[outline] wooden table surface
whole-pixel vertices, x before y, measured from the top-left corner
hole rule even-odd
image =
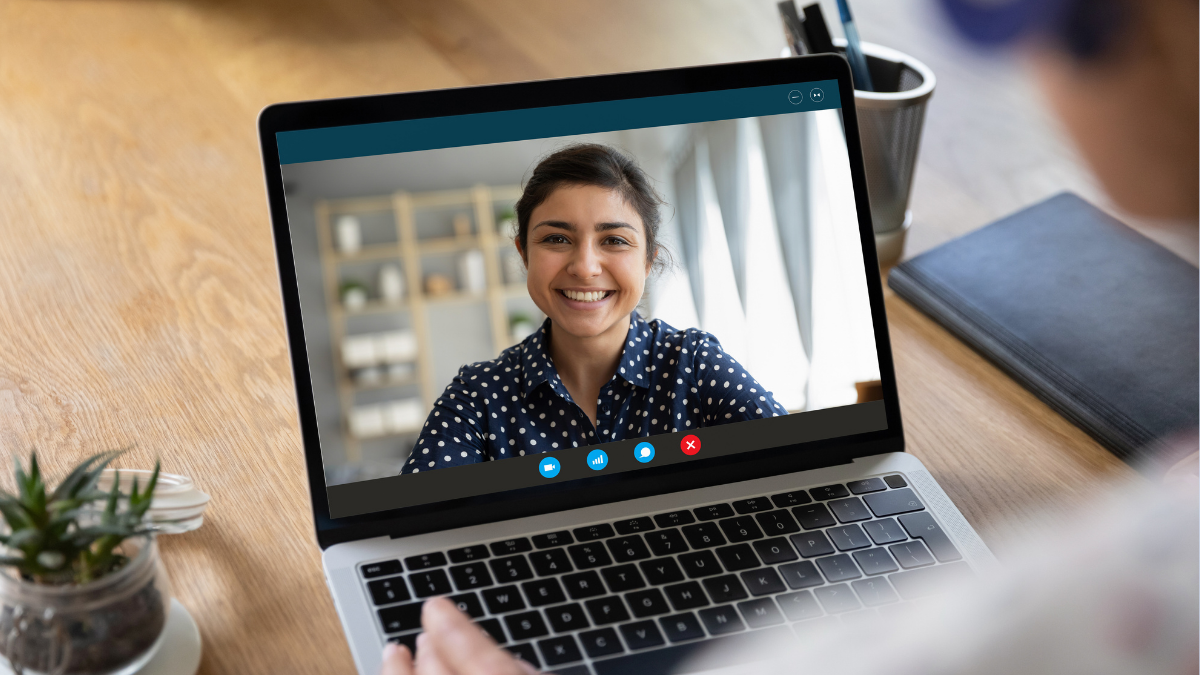
[[[6,0],[0,3],[0,448],[17,455],[35,447],[53,470],[100,449],[137,444],[124,466],[148,466],[160,455],[166,470],[192,476],[214,498],[203,529],[163,540],[164,557],[178,596],[197,619],[204,639],[203,673],[350,673],[353,669],[320,568],[312,527],[255,128],[257,111],[271,102],[641,69],[777,56],[783,43],[772,2],[493,0],[298,0],[90,1]],[[889,294],[887,305],[909,447],[932,471],[986,541],[1004,558],[1006,537],[1023,527],[1051,523],[1101,484],[1138,479],[1096,443],[910,306]],[[916,215],[909,252],[926,249],[1066,187],[1105,203],[1021,70],[1014,62],[971,54],[919,0],[857,0],[856,9],[863,38],[908,51],[939,73],[912,199]]]

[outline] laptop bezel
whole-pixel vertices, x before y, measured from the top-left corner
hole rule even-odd
[[[879,269],[876,255],[850,71],[842,56],[821,55],[586,77],[277,104],[264,108],[258,119],[259,135],[303,445],[318,545],[324,549],[336,543],[386,535],[402,536],[498,521],[846,463],[858,457],[905,450]],[[887,421],[886,430],[641,470],[634,472],[453,500],[339,519],[330,518],[321,449],[276,137],[277,132],[381,122],[805,82],[837,79],[856,206]]]

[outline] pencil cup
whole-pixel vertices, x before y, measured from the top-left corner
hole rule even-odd
[[[906,54],[864,41],[862,46],[876,91],[854,91],[876,246],[880,264],[889,265],[898,261],[902,254],[905,237],[912,221],[912,214],[908,206],[927,103],[935,88],[936,78],[927,66]],[[845,50],[845,39],[834,41],[840,52]]]

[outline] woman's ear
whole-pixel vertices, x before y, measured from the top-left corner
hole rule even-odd
[[[528,261],[526,253],[522,244],[520,236],[519,235],[514,237],[513,242],[518,253],[521,257],[523,263],[528,270]]]
[[[650,258],[647,262],[646,271],[648,277],[655,265],[658,261],[661,251],[661,247],[656,246]]]

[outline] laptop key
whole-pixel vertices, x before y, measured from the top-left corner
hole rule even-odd
[[[587,655],[592,658],[596,658],[625,652],[615,630],[611,628],[602,628],[600,629],[581,633],[578,637]]]
[[[886,490],[887,486],[882,478],[876,477],[866,479],[851,481],[846,484],[851,493],[857,495]]]
[[[894,572],[899,569],[896,563],[889,554],[887,550],[883,548],[873,548],[865,551],[858,551],[853,554],[855,559],[865,574],[870,575],[874,575]]]
[[[719,526],[715,523],[707,522],[682,527],[683,534],[691,548],[700,549],[724,545],[726,541],[720,530]]]
[[[776,507],[780,508],[784,508],[806,504],[812,501],[811,497],[803,489],[791,492],[783,493],[771,496],[771,500]]]
[[[398,574],[402,572],[403,568],[399,560],[392,560],[372,563],[361,566],[360,571],[363,577],[367,579]]]
[[[666,529],[645,534],[645,540],[653,553],[657,556],[664,556],[688,551],[688,547],[682,535],[678,529]]]
[[[831,582],[837,582],[857,578],[863,576],[848,554],[840,554],[816,559],[816,563],[826,578]]]
[[[525,609],[526,605],[517,586],[513,585],[484,590],[481,594],[490,613],[494,615]]]
[[[408,604],[389,607],[378,610],[378,614],[385,633],[394,633],[418,629],[421,625],[420,618],[423,603],[417,602]]]
[[[841,583],[816,589],[814,593],[825,611],[830,614],[835,614],[859,609],[861,605],[847,584]]]
[[[559,531],[532,536],[532,542],[537,549],[544,549],[562,546],[574,543],[574,539],[569,531]]]
[[[792,513],[803,528],[807,530],[837,525],[836,521],[823,503],[817,503],[793,508]]]
[[[368,588],[374,604],[380,605],[406,601],[412,599],[402,577],[391,578],[373,581],[368,583]]]
[[[507,557],[494,559],[488,562],[499,583],[507,583],[533,578],[533,573],[524,555],[516,555]]]
[[[809,491],[814,500],[826,500],[839,498],[848,496],[849,492],[845,486],[840,484],[834,484],[811,489]]]
[[[786,586],[774,568],[763,568],[758,570],[754,570],[741,573],[741,578],[746,585],[750,593],[755,596],[761,596],[786,591]]]
[[[879,577],[857,580],[851,584],[862,603],[868,606],[875,606],[895,602],[899,600],[898,596],[886,578]]]
[[[472,592],[451,596],[449,598],[459,610],[472,618],[479,618],[484,616],[484,610],[476,593]]]
[[[754,542],[753,546],[755,551],[761,559],[764,564],[771,565],[796,560],[798,557],[794,548],[783,537],[778,537]]]
[[[855,550],[871,546],[871,540],[868,538],[859,525],[854,524],[833,528],[829,528],[826,533],[838,550],[843,551]]]
[[[750,628],[755,629],[782,623],[785,619],[772,598],[761,598],[737,604],[741,612]]]
[[[616,535],[611,525],[607,524],[599,524],[592,526],[577,528],[573,531],[576,539],[581,542],[594,541],[611,537]]]
[[[894,490],[866,495],[862,497],[876,517],[882,517],[923,510],[924,506],[911,489],[905,488],[898,490]]]
[[[626,594],[625,599],[635,617],[640,618],[666,613],[670,610],[661,591],[655,588]]]
[[[762,538],[763,534],[754,519],[748,515],[719,521],[720,526],[725,535],[731,543],[737,543]]]
[[[416,655],[416,640],[421,633],[417,632],[401,635],[393,636],[388,638],[388,642],[406,646],[408,647],[411,655]]]
[[[405,564],[410,571],[414,571],[447,565],[447,561],[445,555],[440,552],[433,553],[409,557],[404,559]]]
[[[485,563],[480,562],[449,567],[450,574],[456,586],[460,591],[489,586],[493,585],[493,581]]]
[[[722,573],[722,569],[711,551],[698,551],[679,556],[679,562],[687,576],[694,579]]]
[[[709,603],[698,582],[692,581],[683,583],[667,586],[663,589],[666,596],[675,610],[680,611],[702,607]]]
[[[695,522],[695,517],[690,511],[682,510],[655,515],[653,518],[659,528],[677,527]]]
[[[875,544],[880,545],[904,541],[908,538],[904,531],[894,518],[888,518],[864,523],[862,526]]]
[[[574,569],[569,560],[567,553],[561,547],[542,551],[538,551],[528,554],[531,564],[539,576],[548,576],[563,573],[570,572]]]
[[[768,536],[775,536],[792,533],[800,531],[800,527],[790,513],[784,510],[757,514],[755,517],[764,532]]]
[[[490,548],[493,555],[500,556],[526,552],[532,550],[532,546],[528,538],[520,537],[490,544]]]
[[[622,625],[619,629],[626,643],[631,650],[639,650],[664,645],[664,639],[656,623],[652,620],[646,620]]]
[[[899,522],[912,537],[920,539],[925,543],[939,562],[948,562],[960,560],[962,557],[948,537],[928,512],[903,515],[899,517]]]
[[[677,562],[672,558],[662,558],[654,560],[642,561],[639,565],[648,582],[652,585],[661,585],[684,580],[684,575]]]
[[[504,621],[510,635],[517,640],[524,640],[548,635],[549,631],[540,613],[537,610],[504,616]]]
[[[884,476],[884,480],[890,488],[897,489],[907,487],[907,483],[903,477],[899,475]]]
[[[903,569],[909,569],[931,565],[935,563],[935,559],[920,541],[911,541],[887,547]]]
[[[790,588],[799,589],[822,585],[824,580],[818,572],[816,566],[810,561],[802,561],[780,566],[778,570]]]
[[[743,585],[736,575],[725,575],[720,577],[705,579],[703,584],[713,602],[721,603],[745,599],[748,595]]]
[[[451,592],[450,582],[444,570],[436,569],[409,574],[409,580],[418,599],[436,595],[445,595]]]
[[[628,620],[630,616],[619,596],[609,596],[601,598],[593,599],[584,603],[595,625],[604,625]]]
[[[742,515],[771,510],[775,507],[767,497],[757,497],[733,502],[732,506],[737,513]]]
[[[653,520],[649,517],[639,517],[615,522],[614,525],[618,534],[632,534],[656,529]]]
[[[491,618],[476,622],[481,629],[498,644],[502,645],[507,642],[507,638],[502,627],[502,625],[498,619]]]
[[[790,538],[792,543],[801,555],[806,558],[810,558],[833,553],[834,549],[823,531],[815,531],[792,535]]]
[[[700,610],[698,614],[711,635],[718,635],[742,631],[746,628],[736,609],[731,605],[727,605]]]
[[[661,618],[659,622],[667,638],[673,643],[703,637],[705,634],[701,625],[694,614],[689,612],[679,614]]]
[[[563,576],[562,581],[570,598],[575,599],[593,597],[604,594],[606,592],[598,574],[592,570]]]
[[[611,592],[618,593],[642,588],[646,585],[636,566],[632,564],[626,564],[602,569],[601,573]]]
[[[571,546],[567,549],[577,569],[584,570],[600,567],[612,564],[612,560],[602,543],[590,543]]]
[[[509,645],[504,648],[521,660],[525,661],[536,668],[540,668],[541,663],[536,650],[532,643],[523,643],[525,644]]]
[[[582,606],[576,603],[553,607],[543,610],[553,630],[560,633],[584,629],[590,626]]]
[[[758,567],[760,563],[749,544],[736,544],[736,545],[718,548],[715,552],[727,571],[734,572]]]
[[[548,667],[582,660],[582,655],[573,637],[568,635],[538,641],[538,647],[544,662]]]
[[[811,591],[803,591],[776,596],[777,601],[789,621],[797,621],[817,617],[824,613]]]
[[[609,540],[605,542],[615,561],[620,562],[629,562],[649,558],[650,552],[645,543],[639,535],[634,534]]]
[[[695,508],[693,512],[699,521],[710,521],[730,517],[735,515],[733,509],[727,504],[721,503]]]
[[[447,552],[452,563],[462,563],[485,559],[490,557],[487,547],[483,545],[475,545],[451,550]]]
[[[857,497],[835,500],[828,503],[830,509],[840,522],[844,523],[857,522],[865,520],[869,520],[872,516],[870,511],[866,508],[861,499]]]
[[[566,598],[557,579],[551,578],[524,582],[521,586],[531,606],[537,607],[555,603],[564,602]]]

